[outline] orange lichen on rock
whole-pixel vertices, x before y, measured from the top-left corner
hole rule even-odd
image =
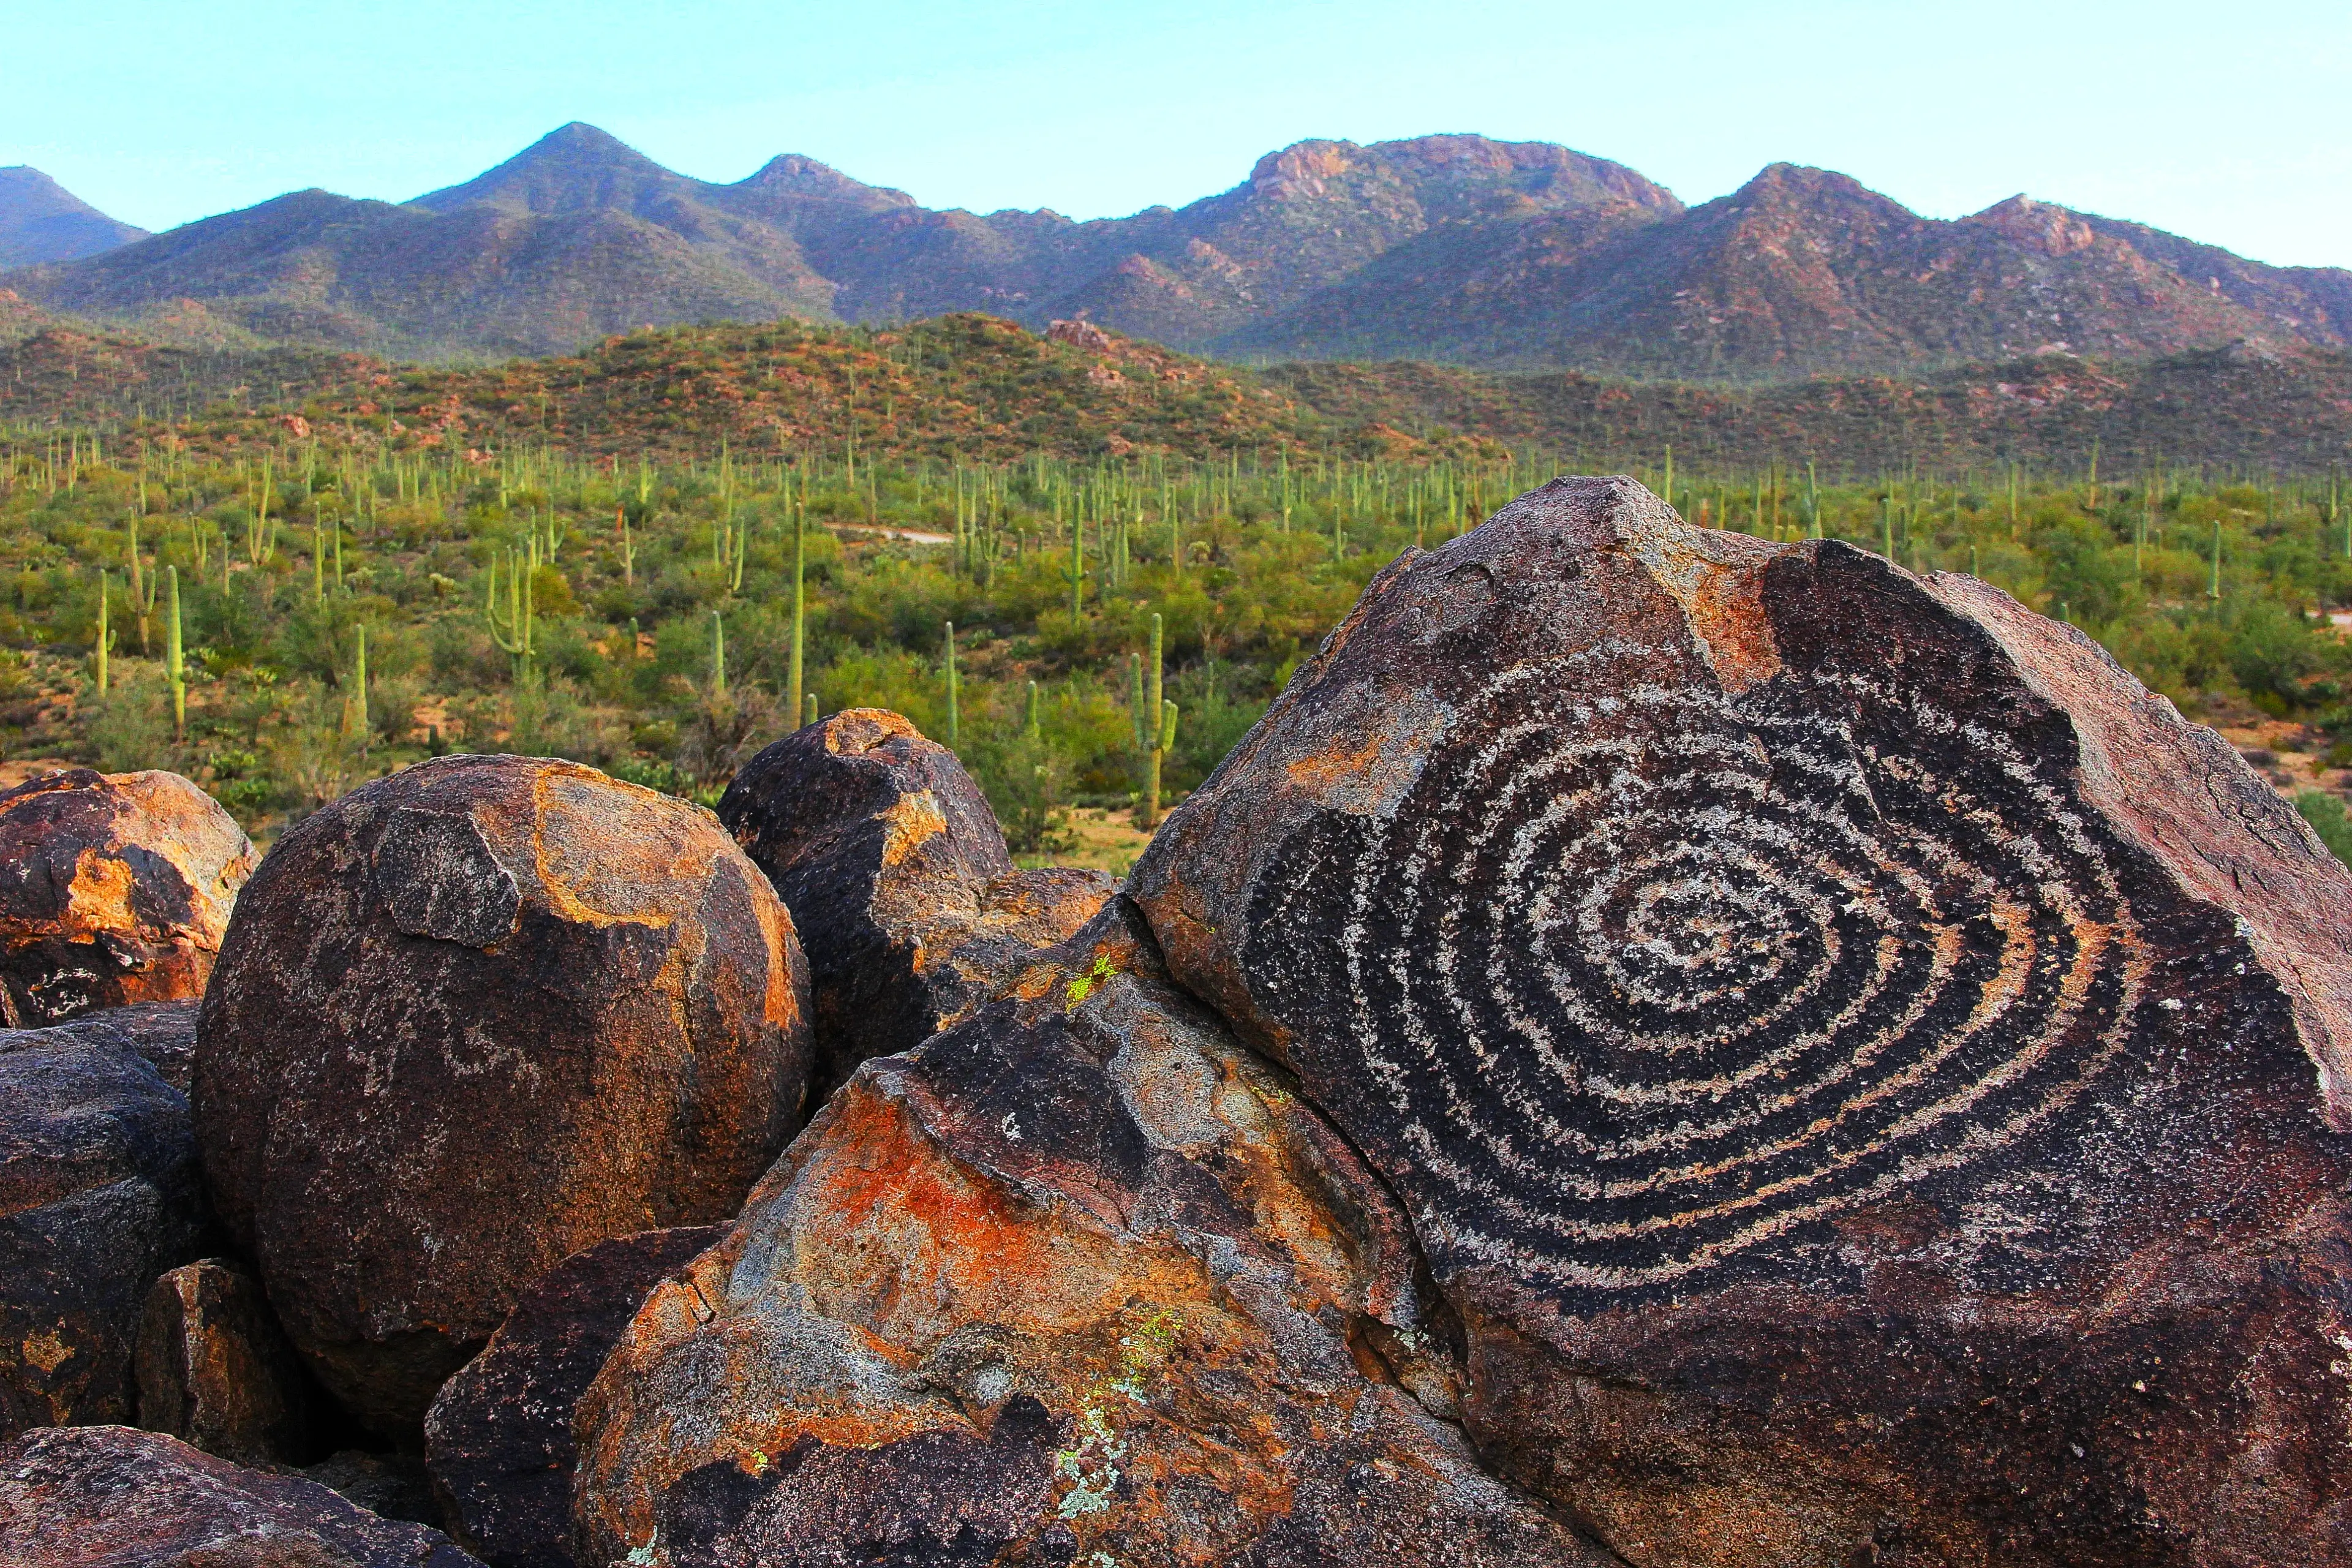
[[[752,1194],[729,1238],[651,1297],[575,1411],[582,1447],[575,1516],[586,1558],[677,1567],[711,1561],[783,1561],[821,1549],[857,1561],[950,1538],[971,1562],[1114,1560],[1209,1564],[1319,1546],[1320,1561],[1580,1564],[1595,1561],[1576,1536],[1495,1485],[1442,1422],[1456,1383],[1444,1327],[1426,1319],[1402,1215],[1347,1148],[1273,1069],[1170,985],[1148,938],[1117,900],[1075,939],[1032,961],[1019,985],[909,1054],[866,1062]]]
[[[11,1027],[40,1026],[97,1009],[142,1003],[188,1000],[202,995],[239,889],[256,864],[252,846],[227,813],[187,779],[162,771],[104,775],[84,768],[44,773],[0,795],[0,1007]]]

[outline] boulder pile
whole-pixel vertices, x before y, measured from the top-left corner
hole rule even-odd
[[[365,786],[289,832],[238,896],[193,1035],[184,1007],[123,1009],[0,1039],[0,1185],[23,1269],[0,1276],[0,1417],[23,1433],[0,1457],[0,1555],[12,1562],[224,1561],[268,1535],[295,1561],[586,1568],[859,1563],[1317,1565],[2352,1565],[2352,878],[2217,736],[2188,723],[2083,637],[1969,577],[1915,574],[1833,541],[1778,544],[1692,529],[1631,479],[1559,480],[1439,550],[1400,557],[1118,887],[1095,874],[1015,870],[985,799],[951,754],[884,711],[846,711],[769,746],[710,815],[565,763],[450,757]],[[357,1441],[318,1476],[428,1468],[447,1536],[375,1515],[287,1469]]]
[[[434,1481],[450,1507],[454,1533],[493,1568],[566,1568],[570,1564],[571,1508],[575,1459],[573,1409],[654,1287],[724,1236],[724,1226],[662,1229],[602,1242],[560,1263],[526,1290],[483,1351],[443,1386],[425,1418],[426,1448]]]
[[[149,1287],[163,1271],[199,1257],[207,1237],[207,1214],[186,1098],[157,1067],[182,1051],[193,1031],[193,1009],[177,1007],[179,1047],[158,1047],[153,1037],[170,1029],[119,1028],[106,1014],[47,1029],[0,1033],[0,1439],[29,1427],[128,1421],[133,1407],[132,1353]]]
[[[581,1563],[1003,1562],[1138,1562],[1597,1563],[1603,1559],[1542,1508],[1486,1475],[1455,1426],[1461,1394],[1438,1304],[1420,1289],[1406,1218],[1375,1177],[1274,1067],[1242,1047],[1214,1016],[1171,985],[1133,910],[1122,902],[1024,969],[1003,995],[905,1057],[876,1059],[859,1071],[754,1192],[729,1237],[654,1291],[577,1408],[581,1468],[574,1494]]]

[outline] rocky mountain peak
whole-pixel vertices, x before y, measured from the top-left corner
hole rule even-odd
[[[2096,234],[2082,217],[2066,207],[2037,201],[2021,193],[1961,221],[1992,229],[2014,244],[2055,258],[2091,248],[2096,241]]]
[[[829,199],[852,199],[895,206],[914,206],[914,199],[904,191],[871,185],[855,179],[817,160],[799,154],[783,154],[772,158],[733,188],[748,192]]]
[[[442,213],[477,203],[535,214],[632,207],[652,193],[690,188],[695,183],[679,176],[598,128],[576,121],[564,125],[475,179],[417,197],[412,204]]]
[[[1245,184],[1253,195],[1276,200],[1319,198],[1327,194],[1327,183],[1360,167],[1364,149],[1353,142],[1315,140],[1297,142],[1260,158]]]

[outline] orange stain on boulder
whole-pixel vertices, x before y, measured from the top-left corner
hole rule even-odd
[[[164,771],[104,775],[85,768],[42,775],[0,794],[0,1013],[11,1027],[38,1027],[104,1007],[197,998],[205,989],[238,890],[257,863],[252,846],[229,815],[192,782]]]

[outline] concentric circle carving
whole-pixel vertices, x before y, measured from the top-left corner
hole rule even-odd
[[[1460,704],[1399,809],[1377,818],[1328,814],[1293,840],[1255,894],[1245,966],[1316,1079],[1356,1085],[1350,1122],[1367,1120],[1457,1265],[1486,1259],[1559,1289],[1667,1289],[1811,1224],[1989,1158],[2057,1117],[2121,1051],[2145,976],[2144,949],[2102,834],[2077,811],[2067,786],[2007,737],[1869,675],[1773,679],[1738,697],[1643,675],[1640,659],[1606,649],[1507,670]]]

